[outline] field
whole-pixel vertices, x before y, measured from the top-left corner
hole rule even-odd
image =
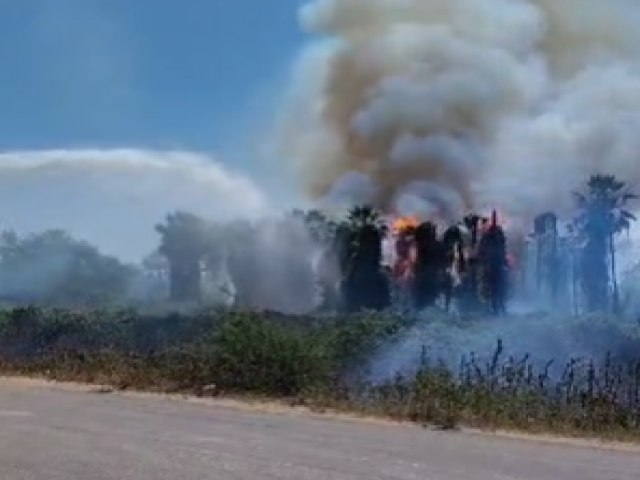
[[[148,314],[131,311],[76,311],[21,308],[0,313],[0,370],[7,375],[43,376],[51,379],[111,385],[115,388],[212,395],[249,396],[281,400],[318,409],[330,409],[369,414],[452,429],[459,425],[635,440],[640,440],[640,332],[637,324],[611,318],[547,319],[505,318],[499,322],[521,322],[521,327],[511,329],[476,319],[448,319],[435,312],[419,319],[369,314],[342,317],[286,316],[273,313],[254,313],[217,309],[190,313]],[[447,337],[449,358],[441,357],[435,347]],[[462,354],[457,351],[465,346],[487,349]],[[532,332],[544,332],[559,343],[555,345]],[[411,364],[411,368],[394,371],[401,364]],[[499,331],[506,335],[501,338],[492,336]],[[580,352],[580,358],[571,356],[570,352]],[[563,343],[563,338],[571,338],[572,344]]]

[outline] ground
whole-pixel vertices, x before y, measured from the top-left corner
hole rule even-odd
[[[504,479],[533,480],[635,480],[640,470],[640,447],[548,439],[527,439],[514,436],[481,434],[473,432],[440,432],[380,421],[312,414],[301,409],[290,409],[277,405],[252,405],[231,401],[211,401],[141,394],[123,394],[89,387],[65,385],[4,378],[0,383],[0,478],[7,480],[127,480],[202,479],[206,478],[243,480],[264,479],[314,480],[319,479],[473,480]]]

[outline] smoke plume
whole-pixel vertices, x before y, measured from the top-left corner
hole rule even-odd
[[[316,37],[302,55],[295,71],[290,98],[279,131],[279,145],[301,174],[308,192],[318,199],[368,201],[388,211],[430,214],[454,220],[467,210],[494,207],[525,217],[547,209],[562,210],[571,207],[571,192],[595,171],[614,174],[634,186],[640,182],[640,64],[640,10],[635,0],[313,0],[301,9],[302,25]]]

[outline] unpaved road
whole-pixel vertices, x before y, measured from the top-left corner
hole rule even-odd
[[[586,446],[563,445],[479,435],[428,431],[418,428],[361,421],[350,421],[291,413],[259,411],[172,399],[165,397],[100,394],[85,390],[4,379],[0,381],[0,480],[61,480],[126,479],[147,480],[208,479],[227,480],[287,479],[296,480],[339,479],[502,480],[636,480],[640,478],[640,450],[599,449]]]

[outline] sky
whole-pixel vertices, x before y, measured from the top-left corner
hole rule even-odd
[[[267,92],[281,82],[303,39],[295,19],[300,0],[10,0],[0,0],[0,107],[0,149],[47,148],[77,146],[135,146],[208,150],[226,147],[227,138],[235,136],[245,123],[253,121],[255,110],[265,106]]]
[[[286,176],[258,157],[267,127],[272,123],[296,57],[305,40],[297,21],[297,10],[304,0],[0,0],[0,167],[11,172],[11,185],[0,181],[0,227],[34,230],[60,226],[95,242],[104,238],[93,233],[90,222],[80,223],[72,205],[109,203],[110,183],[93,180],[104,196],[88,199],[75,192],[87,177],[84,168],[115,157],[112,167],[155,162],[156,171],[165,170],[164,163],[176,161],[211,162],[223,172],[210,172],[210,177],[240,174],[260,181],[260,187],[277,193]],[[65,168],[56,178],[59,183],[72,182],[52,196],[38,190],[54,188],[41,173],[55,162],[65,162]],[[199,158],[162,156],[158,161],[154,152],[194,152]],[[120,200],[110,207],[112,218],[130,206]],[[194,211],[207,202],[184,200],[185,209],[195,205]],[[104,244],[113,251],[119,248],[109,240]],[[177,191],[184,192],[191,188],[182,183]],[[28,172],[14,168],[29,164]],[[125,179],[118,177],[116,184],[121,187]],[[135,223],[136,218],[128,218],[127,226]],[[153,195],[143,201],[154,202]],[[146,244],[134,252],[141,253]]]

